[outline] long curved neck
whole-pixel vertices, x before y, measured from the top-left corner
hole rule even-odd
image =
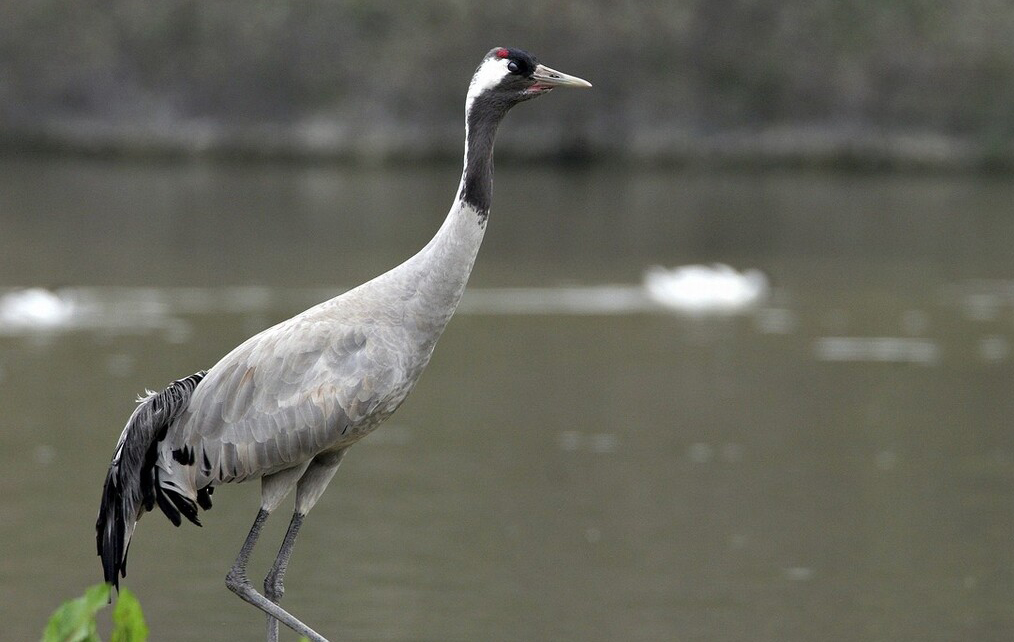
[[[472,206],[483,220],[488,216],[492,197],[493,159],[493,148],[497,129],[507,110],[507,106],[481,98],[467,100],[466,106],[466,134],[464,168],[458,195],[458,200]]]
[[[470,100],[467,105],[464,168],[455,200],[438,232],[419,253],[391,272],[390,276],[401,281],[405,291],[413,293],[405,298],[419,333],[417,338],[429,349],[433,347],[456,308],[464,290],[484,235],[491,202],[493,165],[493,144],[498,125],[506,111],[483,109],[481,104]]]
[[[463,291],[484,235],[492,198],[493,164],[493,148],[497,128],[507,110],[499,109],[480,98],[475,100],[470,98],[466,103],[465,149],[463,170],[455,200],[439,231],[420,253],[426,274],[422,279],[425,286],[420,288],[420,292],[449,310],[447,317],[453,312]]]

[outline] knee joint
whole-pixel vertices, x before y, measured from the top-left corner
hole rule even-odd
[[[236,569],[232,569],[227,575],[225,579],[226,586],[235,593],[240,593],[245,589],[250,588],[250,582],[244,573]]]
[[[281,577],[272,571],[264,580],[264,586],[265,596],[276,602],[282,598],[284,594],[284,586]]]

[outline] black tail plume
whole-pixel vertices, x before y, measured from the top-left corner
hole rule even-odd
[[[119,439],[104,485],[96,526],[97,551],[102,561],[104,579],[118,588],[119,577],[126,575],[126,554],[134,527],[143,512],[152,510],[157,503],[171,520],[179,526],[181,503],[188,506],[184,513],[193,522],[196,518],[196,508],[190,511],[191,500],[170,495],[171,502],[166,500],[163,489],[159,487],[157,470],[158,444],[166,435],[171,424],[187,407],[194,390],[206,373],[203,371],[173,382],[162,393],[150,393],[136,408]]]

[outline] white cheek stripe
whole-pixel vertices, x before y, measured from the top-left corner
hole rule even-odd
[[[479,95],[497,85],[510,72],[507,68],[508,59],[501,59],[493,57],[484,61],[477,70],[470,83],[466,98],[466,115],[470,110],[471,106],[475,98]]]

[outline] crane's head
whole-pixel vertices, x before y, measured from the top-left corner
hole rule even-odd
[[[493,49],[486,55],[473,76],[468,92],[466,104],[466,112],[470,111],[477,100],[487,108],[505,111],[517,103],[545,94],[557,87],[592,87],[591,83],[580,78],[562,73],[540,64],[534,56],[527,52],[519,49],[503,47],[498,47]]]

